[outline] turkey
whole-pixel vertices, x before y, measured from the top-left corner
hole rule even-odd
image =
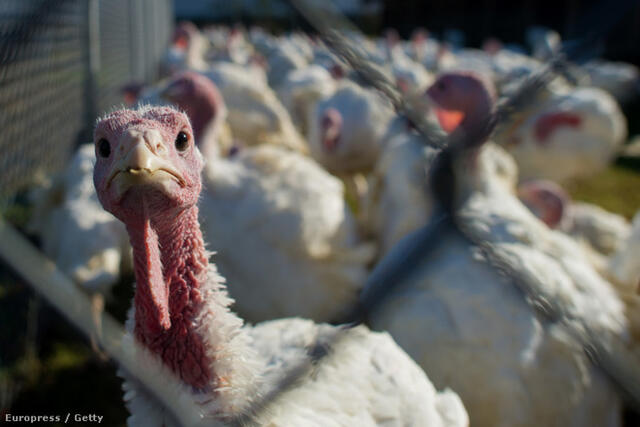
[[[278,42],[271,46],[267,50],[260,52],[265,56],[268,67],[267,75],[268,81],[270,87],[277,88],[281,85],[288,74],[296,70],[301,70],[306,68],[308,61],[300,51],[287,39],[279,39]]]
[[[207,52],[210,47],[208,40],[204,38],[194,23],[187,21],[183,21],[177,25],[174,31],[172,39],[172,45],[167,51],[160,65],[160,74],[163,76],[169,76],[186,68],[193,69],[204,69],[208,68],[205,58]]]
[[[221,153],[227,154],[233,149],[233,140],[227,120],[228,114],[226,103],[217,87],[209,82],[201,84],[206,78],[194,72],[188,71],[179,74],[167,83],[159,92],[159,97],[164,101],[180,105],[190,119],[195,133],[194,137],[196,141],[201,142],[206,134],[210,138],[215,139],[216,144],[206,144],[199,149],[206,159],[217,156]],[[188,98],[190,102],[183,102]]]
[[[640,242],[640,214],[636,214],[633,225],[629,224],[625,218],[588,203],[572,202],[562,188],[552,182],[544,181],[529,181],[518,186],[518,195],[523,202],[533,213],[550,227],[564,232],[596,252],[590,258],[595,267],[621,290],[634,293],[638,286],[640,278],[640,263],[637,256],[638,243]]]
[[[368,234],[374,237],[378,244],[378,256],[382,256],[391,250],[402,238],[426,225],[434,211],[434,201],[427,187],[428,170],[436,154],[436,150],[425,146],[423,139],[413,132],[398,134],[387,143],[368,181],[368,192],[363,203],[364,215],[364,227]],[[491,183],[503,186],[506,191],[514,191],[517,179],[517,168],[511,156],[495,144],[489,143],[479,152],[477,170],[478,186],[487,186]]]
[[[630,234],[617,251],[610,256],[608,262],[608,272],[615,282],[620,284],[633,293],[640,293],[640,258],[638,255],[640,252],[640,211],[634,217]]]
[[[243,145],[252,146],[267,143],[280,145],[293,150],[305,153],[309,150],[306,143],[295,127],[287,111],[277,97],[275,93],[267,84],[262,70],[255,67],[246,67],[241,65],[225,62],[218,62],[203,73],[215,83],[225,100],[228,110],[228,122],[232,133]]]
[[[589,85],[605,90],[622,103],[629,101],[640,95],[640,71],[637,66],[631,64],[620,62],[611,62],[600,60],[593,60],[586,63],[583,67],[584,71],[589,75]]]
[[[566,192],[558,185],[550,181],[534,180],[524,182],[518,186],[518,195],[521,201],[540,219],[551,228],[560,230],[580,241],[587,243],[595,250],[604,255],[609,255],[618,250],[629,237],[631,233],[631,226],[624,217],[607,211],[593,204],[581,202],[572,202]]]
[[[127,235],[122,223],[101,208],[92,184],[92,173],[95,160],[93,144],[83,144],[73,155],[68,166],[62,174],[52,179],[50,184],[33,192],[34,213],[28,229],[40,237],[43,250],[57,265],[60,269],[85,289],[93,293],[109,295],[111,289],[123,274],[132,273],[132,262]],[[144,104],[170,101],[172,93],[184,91],[193,95],[193,87],[188,85],[188,79],[177,78],[162,87],[148,87],[133,83],[123,88],[129,104]],[[227,108],[214,86],[211,90],[213,102],[209,103],[209,114],[206,121],[201,118],[204,111],[200,109],[194,117],[194,128],[199,132],[204,132],[210,118],[215,117],[211,124],[211,133],[216,136],[217,147],[221,145],[226,148],[230,145],[230,137],[224,123]],[[207,146],[202,150],[207,154]]]
[[[121,267],[130,265],[130,251],[126,231],[121,223],[100,207],[92,182],[92,172],[95,161],[93,144],[83,144],[73,155],[65,171],[60,175],[52,179],[51,184],[35,191],[32,196],[34,204],[32,217],[29,226],[30,231],[39,235],[44,253],[57,264],[58,268],[89,292],[93,293],[106,294],[118,280],[121,274]]]
[[[333,77],[328,70],[319,65],[311,65],[303,69],[294,70],[287,74],[280,86],[276,90],[278,97],[289,113],[293,122],[302,135],[307,135],[310,121],[316,104],[321,100],[332,95],[336,88],[337,84]]]
[[[433,221],[437,235],[433,235],[428,226],[404,238],[377,266],[363,292],[362,300],[373,328],[390,332],[396,341],[427,371],[435,384],[450,384],[461,396],[475,426],[535,426],[540,425],[585,426],[620,426],[621,398],[609,377],[593,365],[583,351],[582,344],[562,323],[541,315],[526,301],[521,290],[499,273],[487,260],[487,255],[445,219]],[[444,124],[451,132],[451,145],[432,163],[430,175],[431,191],[441,207],[436,215],[457,210],[456,218],[473,229],[481,241],[487,242],[525,279],[534,282],[550,301],[561,300],[572,318],[584,323],[608,345],[617,342],[616,352],[625,347],[629,332],[623,305],[610,285],[600,277],[581,254],[581,248],[569,238],[550,230],[529,212],[499,180],[488,180],[484,186],[478,176],[477,150],[486,138],[485,124],[491,113],[495,96],[489,84],[473,73],[449,73],[441,76],[428,91]],[[425,255],[411,255],[412,248],[422,248],[434,248]],[[378,297],[389,282],[401,281],[386,291],[386,298]],[[425,241],[425,232],[434,240]],[[466,135],[481,135],[472,139]]]
[[[372,333],[362,326],[345,330],[296,318],[246,326],[229,308],[231,301],[227,295],[223,279],[209,262],[199,225],[197,203],[202,185],[200,177],[204,162],[193,142],[193,132],[186,115],[167,107],[117,111],[99,120],[95,130],[96,165],[94,171],[94,182],[101,204],[125,224],[134,250],[136,288],[123,345],[137,357],[133,340],[160,359],[166,369],[179,380],[175,383],[166,378],[167,387],[198,403],[203,426],[215,419],[231,422],[253,417],[258,425],[286,426],[297,425],[335,425],[346,426],[403,425],[466,426],[469,420],[460,400],[452,391],[437,392],[417,365],[395,345],[387,334]],[[131,413],[128,425],[147,426],[173,425],[170,414],[157,404],[152,396],[125,372],[125,401]],[[260,412],[251,405],[274,390],[288,367],[298,364],[318,342],[331,349],[329,355],[315,366],[314,375],[302,375],[282,396]],[[338,333],[344,334],[334,346],[329,345]]]
[[[596,88],[579,88],[560,90],[550,89],[548,95],[535,103],[527,114],[523,114],[522,118],[510,126],[496,141],[501,144],[513,155],[517,163],[522,180],[542,178],[558,182],[562,182],[572,178],[587,176],[608,166],[621,148],[627,134],[626,120],[617,103],[608,93]]]
[[[299,315],[321,321],[333,320],[354,303],[366,277],[366,268],[373,256],[373,247],[359,240],[354,219],[344,201],[343,185],[311,159],[298,153],[272,146],[242,148],[227,159],[219,155],[214,124],[205,128],[199,123],[216,123],[215,112],[222,109],[213,84],[206,78],[195,73],[185,73],[170,86],[174,103],[186,112],[199,112],[192,120],[199,148],[208,153],[204,176],[205,190],[202,194],[200,213],[206,240],[216,247],[225,248],[217,257],[219,270],[228,279],[231,296],[237,300],[236,308],[247,320],[256,321]],[[220,217],[228,218],[224,223],[214,220]]]
[[[332,96],[319,102],[316,107],[309,131],[308,139],[312,156],[332,173],[340,175],[344,175],[370,171],[382,148],[383,137],[394,115],[390,105],[376,93],[366,90],[352,82],[345,82]]]
[[[186,53],[182,61],[175,62],[171,70],[174,74],[181,71],[194,71],[204,74],[215,83],[225,100],[228,111],[227,121],[233,137],[243,144],[251,146],[263,143],[277,144],[305,153],[308,149],[305,142],[295,128],[289,115],[267,83],[267,77],[263,68],[253,64],[241,64],[225,61],[218,61],[210,64],[204,59],[205,51],[202,46],[207,46],[205,38],[194,25],[185,24],[176,30],[177,36],[186,46]]]

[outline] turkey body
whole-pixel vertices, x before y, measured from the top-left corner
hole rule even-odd
[[[53,260],[62,271],[86,289],[92,292],[107,293],[120,278],[122,264],[130,271],[131,258],[126,229],[115,217],[102,209],[96,195],[92,180],[92,172],[95,161],[94,148],[92,144],[85,144],[80,147],[73,156],[65,172],[55,178],[53,185],[36,196],[36,202],[30,228],[40,236],[44,253]]]
[[[620,426],[621,401],[609,380],[586,358],[581,346],[559,325],[534,311],[516,286],[487,263],[479,249],[452,229],[439,241],[437,250],[417,267],[410,278],[395,288],[391,295],[370,316],[373,329],[385,329],[427,371],[436,385],[447,383],[461,395],[474,426],[529,426],[540,425],[575,426]],[[497,192],[488,197],[479,193],[470,198],[460,215],[471,221],[477,221],[476,227],[508,257],[522,274],[541,281],[541,286],[551,287],[554,297],[567,302],[576,316],[594,318],[598,328],[605,335],[626,336],[626,326],[622,304],[612,289],[585,261],[577,260],[567,247],[573,247],[569,237],[547,235],[544,224],[538,223],[512,196]]]
[[[230,159],[219,159],[209,164],[205,170],[205,190],[202,197],[200,215],[206,240],[212,250],[219,250],[216,260],[223,275],[229,279],[230,294],[236,299],[236,310],[251,321],[298,315],[322,321],[333,320],[354,303],[366,277],[368,264],[373,256],[373,248],[359,239],[354,219],[345,202],[342,183],[322,169],[312,160],[296,153],[276,147],[262,146],[243,150]],[[230,219],[224,222],[218,221],[220,217]],[[263,284],[255,287],[258,280]]]
[[[265,143],[283,146],[296,151],[305,152],[309,149],[304,140],[296,129],[289,114],[276,95],[266,82],[263,70],[255,67],[249,68],[236,64],[224,62],[215,64],[203,73],[214,82],[221,92],[228,110],[227,120],[234,137],[245,146],[252,146]]]
[[[275,396],[275,400],[269,402],[251,420],[258,425],[279,427],[298,426],[320,427],[333,426],[399,426],[468,427],[469,419],[460,397],[450,389],[436,390],[420,367],[398,346],[388,334],[371,332],[364,326],[345,329],[298,318],[290,318],[265,322],[252,326],[242,327],[252,352],[257,357],[252,361],[258,390],[251,391],[258,396]],[[162,408],[140,390],[125,376],[125,402],[132,414],[127,424],[141,427],[172,426],[172,421]],[[282,395],[273,394],[288,372],[295,372],[305,365],[312,352],[329,353],[313,365],[310,372],[300,376],[293,386],[287,387]],[[209,425],[206,417],[201,426]],[[335,381],[341,377],[350,381]]]
[[[512,132],[504,140],[497,141],[505,145],[518,164],[521,179],[547,178],[559,182],[572,178],[587,176],[606,167],[619,150],[627,134],[626,121],[617,103],[608,93],[596,88],[578,88],[567,93],[554,93],[544,101],[519,124],[515,125]]]

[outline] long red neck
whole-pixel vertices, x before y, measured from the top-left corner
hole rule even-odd
[[[134,253],[134,262],[137,286],[134,300],[135,312],[135,336],[147,348],[160,356],[167,365],[185,382],[198,390],[206,390],[211,383],[211,363],[205,352],[203,339],[194,329],[203,306],[200,286],[207,279],[208,259],[198,221],[198,210],[195,206],[172,215],[151,206],[144,206],[145,214],[142,223],[127,224]]]

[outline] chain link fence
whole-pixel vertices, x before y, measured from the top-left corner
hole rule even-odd
[[[38,179],[61,169],[76,145],[90,137],[95,118],[121,102],[120,87],[132,80],[152,82],[156,76],[158,60],[165,50],[172,29],[172,2],[168,0],[8,0],[0,3],[0,125],[3,130],[0,140],[0,209],[4,208],[16,193]]]

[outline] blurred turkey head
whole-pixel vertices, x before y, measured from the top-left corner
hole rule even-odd
[[[496,100],[496,93],[493,84],[474,72],[449,72],[439,76],[433,84],[426,92],[426,96],[434,105],[434,111],[443,130],[449,133],[458,132],[470,134],[475,134],[480,131],[484,132],[488,126],[494,114],[494,107]],[[472,138],[466,142],[467,146],[475,146],[484,142],[484,139],[480,140]]]
[[[186,21],[181,21],[176,27],[172,36],[172,47],[180,49],[187,49],[187,48],[192,40],[199,32],[198,28],[192,22]]]
[[[534,180],[523,183],[518,186],[518,197],[530,211],[550,228],[558,228],[564,225],[566,214],[568,210],[570,199],[566,192],[558,185],[550,181],[542,180]]]
[[[162,97],[186,112],[191,121],[197,144],[202,144],[203,133],[208,126],[219,126],[226,118],[227,112],[223,97],[214,83],[208,78],[195,72],[188,71],[182,73],[173,79],[161,93]]]
[[[340,138],[343,121],[341,113],[336,108],[328,108],[322,113],[321,126],[321,141],[323,146],[326,151],[331,152],[335,150],[340,142]]]

